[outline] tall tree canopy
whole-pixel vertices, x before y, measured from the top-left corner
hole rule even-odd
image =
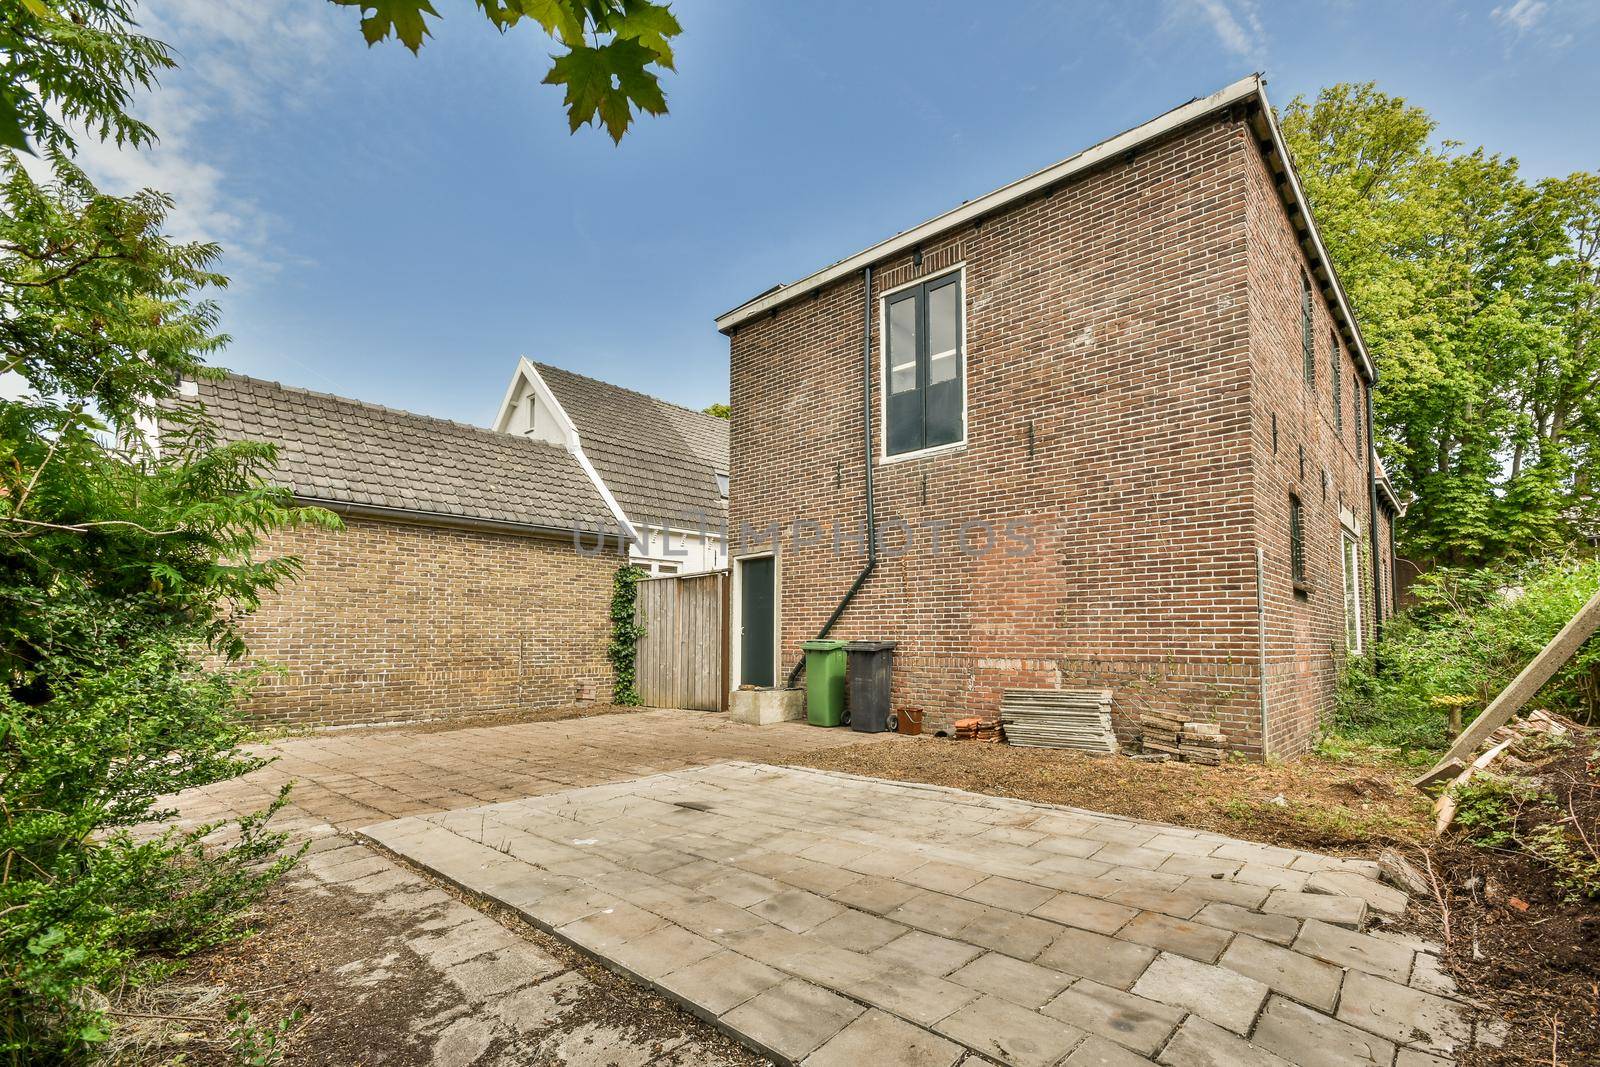
[[[1435,138],[1436,124],[1424,111],[1367,83],[1327,87],[1313,102],[1297,97],[1282,112],[1284,131],[1317,220],[1379,366],[1380,384],[1374,395],[1380,449],[1400,488],[1414,498],[1400,532],[1402,554],[1422,565],[1479,565],[1593,536],[1599,514],[1592,468],[1600,435],[1600,346],[1597,342],[1597,250],[1600,246],[1600,178],[1590,172],[1530,183],[1520,176],[1517,159]]]

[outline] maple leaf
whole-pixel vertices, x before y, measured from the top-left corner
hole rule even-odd
[[[524,16],[523,5],[517,0],[476,0],[477,5],[492,24],[502,32],[513,26]]]
[[[475,0],[475,5],[489,22],[502,32],[528,18],[569,51],[555,58],[543,83],[563,86],[570,131],[590,123],[602,126],[619,143],[637,113],[666,114],[667,105],[657,72],[650,68],[676,70],[671,40],[683,31],[669,4],[645,0]],[[415,53],[431,34],[428,18],[439,18],[431,0],[331,0],[337,5],[360,9],[362,32],[370,45],[394,37]]]
[[[543,83],[566,86],[564,102],[568,110],[569,128],[572,132],[597,119],[618,144],[631,122],[634,108],[655,115],[666,114],[667,105],[657,77],[647,67],[657,59],[658,54],[631,38],[616,38],[599,48],[583,45],[572,48],[567,55],[556,58]]]
[[[503,0],[509,5],[515,5],[521,13],[537,22],[545,32],[570,47],[576,47],[584,44],[585,13],[577,0]]]
[[[430,0],[331,0],[338,6],[357,7],[361,14],[361,29],[369,47],[387,39],[391,34],[415,54],[419,52],[425,38],[432,35],[425,20],[426,16],[439,17]]]
[[[608,27],[620,39],[633,39],[655,54],[655,62],[668,70],[675,70],[673,53],[668,39],[681,33],[681,26],[669,7],[644,0],[622,0],[622,15],[609,18]]]

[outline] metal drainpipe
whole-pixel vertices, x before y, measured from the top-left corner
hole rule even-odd
[[[1268,740],[1269,720],[1269,702],[1267,684],[1268,660],[1267,612],[1266,607],[1264,550],[1258,546],[1255,553],[1258,626],[1258,685],[1262,761],[1269,758]]]
[[[1373,602],[1373,642],[1375,646],[1381,637],[1383,616],[1378,579],[1378,571],[1382,558],[1380,543],[1378,512],[1379,503],[1377,481],[1376,451],[1374,433],[1372,390],[1375,383],[1375,377],[1368,385],[1365,394],[1366,442],[1368,447],[1369,491],[1369,533],[1373,557],[1372,566]]]
[[[865,485],[867,562],[817,634],[818,640],[826,637],[853,599],[875,570],[878,561],[876,548],[873,473],[872,402],[872,267],[868,265],[863,269],[864,289],[864,321],[862,337],[862,362]],[[803,655],[788,675],[787,687],[793,689],[806,663]]]

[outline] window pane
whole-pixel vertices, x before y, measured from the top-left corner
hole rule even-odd
[[[936,384],[954,380],[957,375],[958,365],[957,354],[953,351],[931,355],[929,366],[929,384]]]
[[[890,368],[890,393],[898,393],[916,389],[916,300],[909,296],[889,304],[888,360]]]
[[[932,358],[955,352],[958,346],[959,330],[958,301],[959,284],[950,283],[928,291],[928,324],[929,338],[928,351]]]

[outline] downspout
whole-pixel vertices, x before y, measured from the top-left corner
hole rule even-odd
[[[1369,382],[1365,394],[1366,439],[1368,448],[1369,488],[1369,531],[1372,553],[1371,577],[1373,588],[1373,643],[1375,647],[1381,637],[1383,618],[1378,570],[1382,560],[1378,514],[1379,500],[1378,496],[1374,412],[1372,394],[1375,378]]]
[[[1269,757],[1268,743],[1269,703],[1267,684],[1268,664],[1267,613],[1266,609],[1264,551],[1259,545],[1256,549],[1256,582],[1258,629],[1258,685],[1261,740],[1261,751],[1263,762]]]
[[[870,264],[863,269],[864,291],[864,320],[862,338],[863,433],[865,486],[865,528],[867,548],[867,562],[816,635],[818,640],[825,638],[875,570],[878,561],[876,544],[873,475],[872,394],[872,268]],[[802,656],[788,675],[787,687],[793,689],[806,662]]]

